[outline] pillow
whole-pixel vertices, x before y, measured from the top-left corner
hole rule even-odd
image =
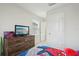
[[[53,56],[65,56],[65,52],[59,49],[53,48],[46,48],[45,50],[51,54]]]
[[[74,50],[70,48],[66,48],[64,49],[67,56],[77,56],[78,55],[77,51]]]

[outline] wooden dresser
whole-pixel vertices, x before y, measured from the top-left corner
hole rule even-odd
[[[5,50],[5,55],[8,56],[13,56],[17,55],[22,51],[27,50],[31,48],[35,45],[35,39],[34,35],[29,35],[27,36],[14,36],[10,38],[6,39],[5,40],[4,48]]]

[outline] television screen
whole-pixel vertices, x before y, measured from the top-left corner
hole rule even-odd
[[[17,25],[15,25],[15,34],[18,35],[28,35],[29,33],[29,26]]]

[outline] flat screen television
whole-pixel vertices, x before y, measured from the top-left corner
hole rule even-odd
[[[29,35],[29,26],[19,25],[15,25],[15,35],[21,36],[28,35]]]

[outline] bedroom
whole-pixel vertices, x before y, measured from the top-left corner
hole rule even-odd
[[[33,54],[36,55],[36,52],[35,54],[34,51],[39,50],[39,49],[34,50],[34,48],[42,46],[44,48],[48,47],[46,48],[52,47],[50,48],[55,48],[59,49],[63,51],[65,47],[66,48],[70,48],[76,51],[78,51],[79,50],[78,46],[79,48],[79,42],[78,44],[79,38],[79,33],[78,35],[79,29],[78,31],[79,27],[79,19],[78,21],[79,17],[79,4],[77,3],[50,3],[51,4],[47,3],[20,3],[22,4],[18,3],[14,4],[16,3],[11,4],[13,3],[3,3],[1,4],[0,5],[0,40],[3,40],[3,41],[0,42],[1,47],[0,48],[0,56],[1,54],[3,55],[6,53],[4,52],[6,48],[3,47],[4,43],[1,42],[4,42],[4,36],[4,32],[8,31],[12,32],[11,31],[15,32],[15,25],[29,26],[29,35],[33,35],[35,36],[34,40],[35,38],[35,44],[33,48],[28,48],[31,49],[27,52],[29,52],[27,55],[25,52],[23,54],[21,54],[23,53],[17,55],[21,55],[25,55],[24,54],[25,53],[26,57],[28,54],[29,56],[33,56]],[[31,55],[30,53],[31,50],[33,53]],[[44,55],[47,55],[47,53],[44,53]]]

